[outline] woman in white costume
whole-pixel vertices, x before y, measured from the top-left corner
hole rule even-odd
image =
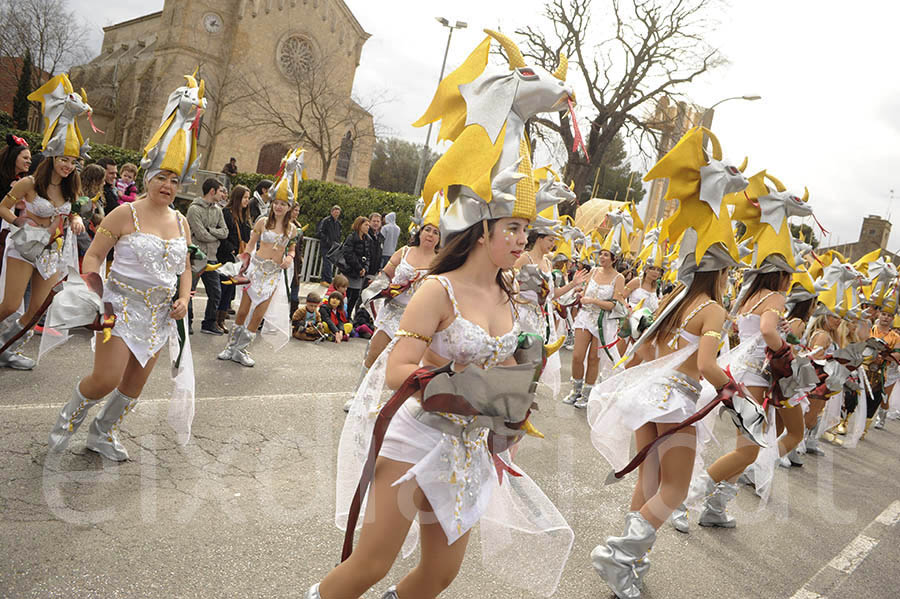
[[[425,214],[423,202],[420,214],[412,219],[416,228],[408,245],[396,251],[382,270],[385,276],[386,289],[395,289],[399,292],[389,292],[391,297],[383,304],[375,319],[375,332],[369,345],[364,365],[368,370],[392,340],[404,311],[414,292],[413,284],[423,276],[434,261],[440,238],[440,217],[443,202],[441,197],[429,204],[429,210]]]
[[[597,259],[598,265],[591,272],[589,281],[580,301],[581,307],[574,320],[575,342],[571,365],[573,389],[563,401],[578,408],[585,408],[592,389],[600,374],[601,364],[608,375],[619,358],[615,345],[605,347],[617,340],[619,321],[613,317],[614,311],[624,303],[624,278],[614,267],[618,248],[611,243],[599,251]]]
[[[519,364],[513,354],[544,346],[521,342],[511,280],[506,273],[523,253],[529,224],[543,207],[536,203],[523,121],[572,97],[563,72],[553,75],[536,66],[526,68],[512,40],[491,30],[487,37],[462,65],[441,83],[431,107],[419,124],[441,119],[464,124],[452,110],[468,106],[468,119],[479,121],[484,105],[499,106],[508,95],[506,144],[515,150],[473,170],[465,163],[480,143],[481,124],[469,125],[429,173],[422,197],[431,198],[443,188],[450,205],[441,218],[442,247],[432,269],[407,306],[394,339],[371,368],[356,395],[342,433],[338,459],[337,524],[347,528],[343,562],[307,592],[310,599],[347,599],[359,597],[388,573],[407,540],[421,539],[421,562],[383,596],[390,599],[433,599],[457,577],[473,525],[480,523],[484,557],[493,575],[512,584],[525,584],[547,597],[554,592],[575,536],[560,514],[533,482],[511,462],[506,448],[530,428],[527,413],[533,401],[533,382],[542,362],[525,356]],[[486,67],[491,38],[499,40],[506,50],[513,70]],[[462,99],[466,86],[456,84],[465,73],[471,78],[483,72],[486,83],[471,92],[483,97]],[[369,479],[372,483],[357,546],[352,548],[353,531]],[[380,392],[384,384],[399,391],[386,403]],[[435,408],[434,401],[458,405],[452,410]],[[421,386],[415,383],[418,376],[435,377]],[[415,385],[422,391],[403,405]],[[525,178],[509,176],[519,168],[527,171]],[[459,404],[471,406],[466,416]]]
[[[85,230],[81,215],[71,213],[73,204],[81,193],[80,177],[75,168],[77,160],[86,156],[89,146],[82,137],[76,121],[77,117],[91,109],[72,87],[66,74],[60,74],[29,95],[29,100],[41,103],[44,120],[43,159],[32,176],[20,179],[0,202],[0,216],[12,230],[7,239],[0,275],[0,349],[21,332],[35,317],[53,287],[73,268],[78,266],[76,236]],[[29,371],[37,364],[34,360],[23,355],[21,349],[34,333],[29,330],[10,345],[0,356],[0,366]],[[22,303],[29,281],[32,285],[29,305],[23,308]],[[20,201],[24,201],[25,211],[17,218],[12,210]]]
[[[707,159],[702,148],[703,129],[694,128],[648,173],[647,178],[670,177],[669,190],[678,189],[679,209],[663,226],[663,233],[680,240],[677,278],[681,286],[665,299],[654,322],[630,351],[634,356],[623,370],[596,387],[588,401],[588,417],[593,445],[615,469],[614,478],[619,479],[639,465],[639,473],[622,536],[610,537],[591,552],[593,567],[620,599],[638,599],[649,565],[647,555],[655,541],[657,531],[687,495],[695,460],[697,440],[696,422],[706,413],[697,406],[701,376],[719,391],[714,402],[703,408],[708,410],[721,400],[735,413],[734,417],[752,426],[762,413],[750,414],[744,411],[752,401],[740,396],[739,387],[716,362],[727,312],[721,304],[729,268],[736,265],[737,250],[726,211],[718,209],[726,188],[702,180],[698,167],[705,162],[708,170],[728,168],[719,157]],[[640,453],[627,465],[632,433]],[[686,154],[693,168],[667,169],[674,162],[683,162]]]
[[[190,229],[185,217],[170,207],[181,184],[192,179],[197,164],[195,150],[196,139],[192,132],[187,134],[198,110],[204,106],[203,85],[189,76],[187,86],[179,88],[169,97],[174,117],[164,114],[161,128],[153,138],[158,143],[143,157],[146,197],[118,207],[103,219],[83,260],[83,271],[88,287],[70,278],[64,290],[55,298],[47,317],[48,326],[57,327],[56,320],[71,323],[76,319],[68,316],[74,303],[69,298],[78,295],[91,297],[91,285],[97,286],[109,251],[115,248],[114,259],[103,287],[102,302],[111,305],[115,318],[111,337],[105,339],[102,331],[96,334],[93,372],[79,382],[70,401],[62,408],[49,438],[50,451],[61,451],[84,420],[90,407],[109,395],[108,399],[91,424],[87,439],[87,448],[115,461],[128,460],[128,453],[118,437],[119,425],[135,405],[163,347],[168,345],[175,368],[175,394],[169,410],[169,420],[182,444],[189,438],[193,409],[194,380],[189,345],[183,322],[190,296],[191,274],[188,252]]]
[[[226,348],[216,356],[220,360],[230,360],[247,367],[252,367],[256,363],[247,351],[271,305],[278,307],[266,319],[266,324],[274,329],[276,350],[286,344],[290,335],[290,319],[285,271],[293,266],[296,247],[297,229],[291,221],[291,212],[294,202],[298,200],[299,183],[303,167],[303,150],[299,148],[288,153],[283,160],[280,179],[269,189],[270,201],[268,214],[258,219],[253,228],[247,246],[247,252],[240,256],[243,263],[241,273],[245,273],[250,282],[243,290],[240,303]]]

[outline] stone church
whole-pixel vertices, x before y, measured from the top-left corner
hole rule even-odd
[[[72,69],[71,78],[76,89],[83,86],[93,109],[95,123],[105,134],[91,133],[91,140],[138,150],[158,126],[169,93],[184,83],[183,76],[197,70],[205,82],[208,105],[203,115],[199,141],[202,168],[217,171],[234,156],[239,170],[274,174],[286,149],[299,144],[307,148],[306,163],[308,177],[366,187],[375,139],[372,115],[351,99],[353,82],[364,42],[370,37],[342,0],[166,0],[161,11],[104,28],[104,37],[100,55],[87,64]],[[314,98],[326,95],[341,108],[326,114],[327,127],[299,115],[300,97],[308,101],[311,94]],[[312,130],[321,130],[315,143],[299,138],[297,120]],[[273,124],[273,109],[292,122],[290,129]],[[245,96],[263,88],[266,107]],[[323,160],[314,146],[319,145],[330,160],[328,171],[323,177]],[[297,90],[312,79],[316,95]],[[318,65],[327,77],[303,75],[312,72],[310,65]]]

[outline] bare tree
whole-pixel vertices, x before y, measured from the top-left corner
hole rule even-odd
[[[0,57],[20,58],[25,55],[26,49],[30,51],[34,66],[32,89],[39,87],[45,80],[43,73],[54,75],[74,65],[86,62],[90,55],[87,41],[89,37],[86,24],[68,9],[68,2],[64,0],[0,0]],[[14,61],[2,61],[5,65],[0,68],[21,69]]]
[[[351,98],[340,77],[335,77],[335,70],[341,63],[326,56],[320,57],[310,56],[290,71],[289,93],[283,93],[270,79],[264,80],[257,74],[250,75],[245,84],[252,93],[248,100],[255,109],[247,111],[249,122],[253,125],[266,128],[279,135],[296,140],[319,157],[321,166],[320,178],[325,181],[333,163],[338,157],[343,145],[367,138],[374,139],[376,131],[370,126],[371,110],[379,103],[374,101],[366,103]]]
[[[590,116],[585,145],[591,160],[573,149],[572,126],[568,112],[559,112],[559,124],[548,118],[535,119],[538,125],[549,129],[560,136],[568,152],[566,180],[575,180],[576,189],[583,189],[603,160],[605,153],[620,132],[635,140],[640,148],[656,147],[660,124],[648,121],[657,100],[666,95],[675,96],[682,86],[725,62],[720,53],[705,41],[704,35],[713,25],[708,16],[717,0],[608,0],[608,12],[601,21],[610,23],[605,40],[593,42],[590,36],[604,28],[591,22],[592,0],[550,0],[545,7],[544,16],[552,27],[553,34],[547,36],[538,28],[529,26],[516,30],[516,34],[524,39],[521,52],[545,68],[555,69],[561,51],[576,65],[586,87]],[[570,67],[569,78],[575,75]]]
[[[203,168],[206,169],[212,153],[210,149],[215,147],[219,135],[230,129],[245,129],[250,126],[245,118],[235,119],[229,108],[244,102],[251,98],[253,91],[245,85],[246,78],[241,70],[230,59],[219,64],[200,64],[199,73],[205,84],[205,94],[208,104],[201,121],[201,131],[206,134],[206,140],[201,144],[203,148]]]

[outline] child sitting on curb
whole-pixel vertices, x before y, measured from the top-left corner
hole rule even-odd
[[[322,320],[319,310],[319,306],[321,299],[317,293],[309,293],[306,298],[306,303],[304,307],[299,307],[292,316],[292,327],[293,331],[292,336],[298,340],[309,341],[316,341],[320,339],[328,337],[328,327]]]
[[[322,303],[319,309],[322,321],[326,324],[336,343],[349,339],[349,331],[352,327],[349,322],[344,305],[344,295],[338,291],[334,291],[328,297],[327,301]]]

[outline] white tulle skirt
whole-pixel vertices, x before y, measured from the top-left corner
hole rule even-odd
[[[239,288],[238,295],[239,302],[242,295],[246,293],[251,302],[247,323],[259,305],[270,298],[272,299],[267,308],[261,337],[269,343],[274,349],[279,350],[288,342],[291,334],[289,296],[285,278],[290,278],[290,271],[286,271],[278,264],[271,260],[260,260],[253,254],[247,276],[250,280],[250,284]]]
[[[500,483],[487,443],[487,429],[478,429],[461,438],[438,431],[418,421],[403,406],[391,421],[380,453],[383,457],[409,463],[411,467],[395,484],[414,479],[429,501],[450,544],[479,524],[484,566],[500,579],[543,596],[551,596],[555,591],[574,542],[574,533],[552,502],[531,479],[514,464],[506,451],[501,456],[521,477],[505,475]],[[354,396],[340,439],[337,468],[335,524],[342,530],[346,529],[348,512],[366,460],[376,417],[390,396],[384,384],[387,360],[395,342],[392,342],[373,364]],[[411,554],[418,542],[418,523],[413,522],[402,549],[404,558]]]
[[[546,334],[547,330],[555,332],[557,328],[555,313],[551,312],[546,316],[533,304],[521,304],[518,308],[518,318],[522,331],[539,335],[543,338],[545,343],[554,343],[557,338],[547,339]],[[547,386],[555,399],[559,395],[561,387],[561,360],[558,351],[549,357],[538,382]]]

